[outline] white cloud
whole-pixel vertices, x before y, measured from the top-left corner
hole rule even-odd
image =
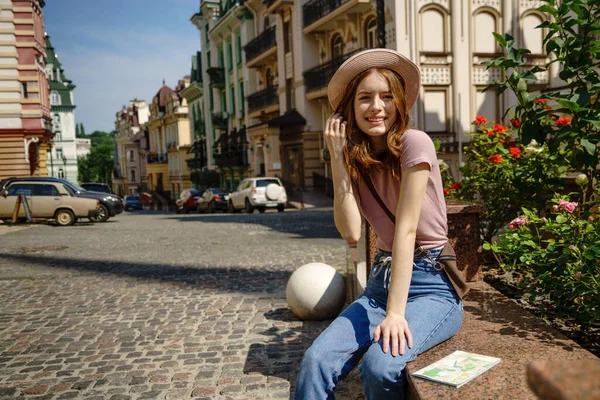
[[[164,79],[167,85],[173,88],[179,79],[190,73],[192,55],[199,50],[199,35],[191,35],[184,37],[177,36],[167,31],[155,30],[151,32],[124,29],[118,30],[95,31],[89,29],[82,32],[87,43],[96,42],[93,46],[72,45],[67,49],[59,52],[67,76],[77,87],[74,94],[74,99],[76,106],[76,121],[84,123],[87,133],[97,130],[110,131],[114,129],[115,113],[132,99],[137,98],[149,102],[160,88]]]

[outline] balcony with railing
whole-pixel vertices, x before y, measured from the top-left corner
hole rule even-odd
[[[150,164],[166,164],[168,163],[168,159],[166,154],[151,153],[147,155],[147,163]]]
[[[305,71],[303,74],[307,90],[307,98],[310,99],[323,96],[326,96],[326,88],[334,74],[337,70],[349,57],[365,49],[359,49],[343,55],[309,70]],[[311,97],[311,92],[315,92]]]
[[[244,49],[246,56],[246,67],[250,68],[264,65],[267,62],[277,58],[276,35],[275,26],[266,29],[258,36],[245,45]]]
[[[234,129],[230,134],[225,133],[221,134],[213,146],[213,156],[216,165],[220,168],[243,167],[247,167],[249,164],[247,148],[248,144],[246,137],[246,133],[245,129],[237,130]]]
[[[209,80],[211,87],[222,88],[225,86],[225,73],[224,68],[220,67],[211,67],[206,70],[206,71],[209,76]]]
[[[258,92],[254,93],[247,97],[248,105],[248,110],[249,114],[257,112],[264,110],[269,107],[273,107],[274,109],[278,109],[279,103],[278,86],[273,86]]]
[[[211,115],[213,127],[223,130],[226,129],[227,125],[228,125],[227,116],[225,113],[221,112],[216,112]]]
[[[336,19],[341,18],[347,18],[347,13],[359,13],[367,10],[371,8],[371,0],[311,0],[303,6],[303,30],[305,34],[315,31],[329,30],[335,28]]]

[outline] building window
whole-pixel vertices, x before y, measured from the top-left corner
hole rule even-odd
[[[434,8],[430,8],[422,13],[421,17],[420,38],[422,51],[427,52],[445,52],[447,48],[446,45],[446,40],[450,39],[446,31],[446,18],[443,13]]]
[[[29,97],[28,93],[27,82],[21,82],[21,90],[22,98],[27,98]]]
[[[375,18],[373,17],[365,24],[366,26],[366,47],[369,48],[376,48],[377,46],[377,23]]]
[[[333,38],[331,42],[331,49],[332,59],[340,58],[343,54],[344,45],[343,40],[340,34],[336,34]]]
[[[63,169],[62,168],[58,170],[58,178],[63,179],[65,179],[65,174]]]
[[[130,150],[129,153],[129,161],[135,161],[134,155],[134,151],[132,150]]]
[[[53,131],[55,132],[54,141],[58,142],[62,141],[62,134],[60,130],[55,130],[57,131]]]
[[[130,170],[130,173],[131,179],[129,180],[133,182],[136,181],[136,177],[135,170]]]
[[[63,156],[63,149],[61,148],[56,148],[56,154],[57,160],[62,160]]]
[[[240,65],[241,65],[242,61],[242,50],[241,37],[241,33],[239,32],[237,32],[236,40],[237,50],[236,48],[237,56],[237,64]]]
[[[233,67],[233,60],[232,41],[227,41],[227,56],[228,58],[227,62],[228,68],[230,71]]]
[[[475,15],[474,22],[475,28],[473,32],[474,52],[482,54],[492,54],[497,53],[498,47],[494,38],[493,33],[499,30],[496,27],[497,23],[496,16],[488,12],[480,12]]]
[[[58,93],[54,91],[50,94],[51,105],[60,105],[60,97]]]
[[[230,94],[231,102],[232,108],[231,106],[232,114],[235,115],[236,111],[236,101],[234,88],[233,84],[230,88]]]

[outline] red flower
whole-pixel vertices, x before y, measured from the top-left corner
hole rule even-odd
[[[557,121],[558,120],[558,116],[554,115],[553,114],[551,118],[553,121]]]
[[[505,144],[507,142],[505,140],[501,139],[498,141],[502,144]]]
[[[444,196],[450,195],[449,194],[449,193],[448,189],[444,188],[443,191]]]
[[[552,110],[552,107],[548,106],[544,107],[544,110]]]
[[[487,129],[485,132],[489,137],[490,135],[490,137],[495,135],[496,133],[495,131],[491,129]]]
[[[483,116],[476,116],[473,122],[473,124],[480,125],[478,124],[483,124],[487,122],[487,119]]]
[[[509,150],[510,154],[515,158],[520,158],[520,149],[516,147],[511,147]]]
[[[545,99],[539,98],[537,100],[536,98],[533,102],[537,104],[547,104],[547,101]]]
[[[559,126],[563,126],[571,123],[571,118],[567,117],[563,117],[556,120],[556,125]]]
[[[510,122],[514,128],[519,128],[521,124],[519,120],[514,118],[510,120]]]
[[[460,183],[454,183],[449,187],[451,191],[452,190],[458,190],[462,188],[462,184]]]
[[[503,134],[504,133],[508,130],[508,128],[500,124],[495,124],[493,127],[493,129],[495,132]]]
[[[509,142],[514,142],[515,140],[515,139],[511,137],[509,140]]]
[[[489,156],[488,160],[493,163],[501,163],[503,161],[503,157],[500,155],[494,155],[490,157]]]

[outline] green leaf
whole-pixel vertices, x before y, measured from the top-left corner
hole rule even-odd
[[[489,250],[487,251],[491,250],[491,245],[489,243],[485,242],[482,246],[484,250]]]
[[[584,147],[588,154],[593,155],[595,154],[596,150],[596,145],[588,141],[587,139],[583,138],[580,141],[581,145]]]
[[[502,47],[506,47],[507,45],[507,40],[501,34],[494,32],[493,33],[493,34],[496,40]]]
[[[556,218],[556,222],[560,224],[561,224],[567,221],[567,218],[562,215],[558,215]]]
[[[518,81],[517,86],[517,90],[522,92],[526,92],[528,88],[528,87],[527,83],[525,79],[520,78]]]

